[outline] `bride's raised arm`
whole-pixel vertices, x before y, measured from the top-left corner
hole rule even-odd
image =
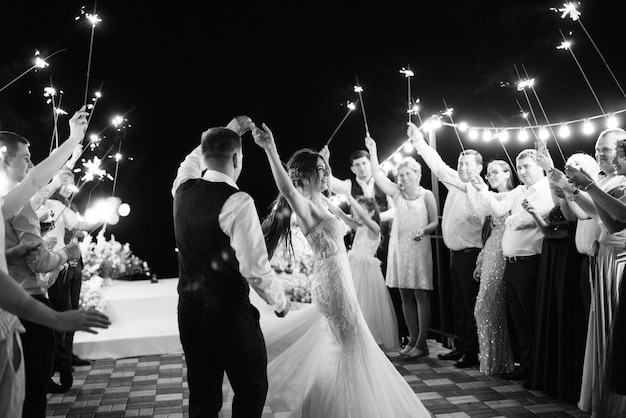
[[[257,145],[264,149],[269,161],[273,177],[280,193],[284,196],[293,211],[298,216],[301,228],[305,234],[313,228],[321,220],[319,216],[312,211],[310,201],[299,192],[293,184],[280,159],[272,133],[265,123],[262,123],[262,129],[256,126],[252,128],[252,134]]]

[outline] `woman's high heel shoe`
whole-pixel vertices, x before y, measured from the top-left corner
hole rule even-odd
[[[407,344],[399,353],[402,356],[406,356],[406,354],[410,352],[410,351],[414,349],[414,347]]]
[[[406,358],[417,358],[424,357],[429,355],[429,353],[428,349],[422,350],[418,349],[417,347],[413,347],[408,353],[404,354],[405,359]]]

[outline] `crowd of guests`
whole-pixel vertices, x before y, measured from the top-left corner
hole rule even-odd
[[[481,372],[523,382],[526,388],[543,391],[553,397],[578,404],[579,408],[599,416],[624,416],[626,412],[626,372],[623,359],[625,334],[624,312],[619,303],[625,290],[622,281],[626,259],[626,131],[619,129],[604,130],[595,143],[595,158],[585,153],[574,153],[558,168],[544,143],[539,141],[536,149],[525,149],[516,156],[513,167],[505,161],[493,160],[486,164],[486,183],[481,177],[484,164],[481,154],[467,148],[459,154],[456,169],[450,167],[430,145],[415,125],[409,124],[408,135],[419,156],[448,191],[441,220],[444,245],[450,250],[449,273],[455,317],[456,339],[452,352],[438,355],[440,359],[453,360],[458,368],[478,366]],[[375,141],[366,137],[370,165],[365,171],[351,160],[358,187],[347,188],[350,182],[331,178],[331,191],[369,196],[391,208],[385,220],[391,227],[384,259],[386,282],[391,294],[399,288],[403,318],[397,317],[401,337],[404,323],[410,339],[399,354],[411,358],[429,355],[425,340],[430,318],[429,291],[433,289],[431,248],[429,236],[439,225],[433,193],[420,186],[421,166],[411,157],[406,157],[396,168],[396,177],[394,182],[379,168]],[[515,176],[521,184],[514,188]]]
[[[88,229],[92,226],[78,220],[68,200],[72,189],[67,187],[73,180],[71,169],[81,151],[80,143],[84,137],[88,114],[81,108],[70,120],[70,134],[68,139],[37,166],[32,163],[27,139],[13,132],[0,131],[0,200],[3,217],[0,221],[0,417],[45,417],[47,394],[51,392],[67,392],[73,384],[72,365],[82,365],[86,361],[72,355],[72,333],[78,330],[95,332],[92,327],[108,327],[109,320],[99,312],[78,311],[78,297],[80,290],[80,251],[76,242],[64,239],[66,230]],[[60,374],[60,384],[51,379],[57,370]],[[42,224],[52,228],[48,237],[42,229]]]

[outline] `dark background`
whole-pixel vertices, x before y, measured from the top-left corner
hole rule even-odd
[[[345,102],[358,99],[353,90],[357,76],[361,86],[370,132],[378,142],[381,158],[390,154],[406,140],[407,81],[398,70],[409,65],[416,75],[411,80],[412,97],[421,99],[421,116],[437,114],[447,106],[454,107],[454,120],[481,126],[524,126],[518,102],[529,111],[524,95],[516,89],[516,69],[536,79],[535,89],[551,123],[601,114],[598,106],[570,52],[555,49],[562,41],[559,29],[572,35],[574,52],[606,112],[626,109],[626,101],[579,24],[548,9],[563,2],[525,1],[386,2],[368,6],[360,2],[292,2],[278,6],[266,1],[253,6],[235,2],[159,2],[103,0],[94,5],[102,21],[95,29],[91,61],[89,97],[101,86],[102,96],[95,109],[88,133],[103,132],[102,146],[84,156],[100,155],[122,138],[122,154],[115,194],[132,206],[131,214],[106,230],[120,241],[130,243],[133,253],[147,261],[160,278],[178,276],[171,213],[170,188],[180,161],[198,144],[201,132],[212,126],[225,125],[233,116],[245,114],[272,127],[284,161],[299,147],[322,147],[346,113]],[[30,67],[35,49],[44,57],[58,50],[67,49],[49,60],[50,68],[30,73],[0,93],[0,129],[17,131],[30,139],[35,164],[48,154],[53,126],[51,105],[45,103],[43,88],[51,83],[63,93],[61,107],[72,114],[84,101],[91,28],[84,18],[77,21],[82,6],[93,14],[94,2],[56,2],[4,2],[0,7],[0,88]],[[582,22],[620,81],[625,84],[623,13],[626,5],[588,1],[581,4]],[[261,217],[277,193],[264,155],[248,136],[244,138],[245,167],[239,184],[255,198]],[[363,147],[364,125],[360,107],[350,115],[333,140],[331,162],[336,177],[350,177],[348,153]],[[559,141],[567,156],[578,149],[591,153],[596,135],[582,136],[579,126],[572,126],[573,137]],[[451,127],[438,131],[439,151],[454,166],[460,147]],[[87,184],[75,199],[83,210],[92,199],[111,195],[112,181]],[[472,143],[463,135],[464,146],[478,149],[486,159],[506,158],[498,141]],[[119,133],[107,125],[114,114],[126,114],[129,126]],[[533,143],[521,144],[513,138],[505,145],[512,157]],[[547,142],[558,166],[562,166],[553,138]],[[67,136],[67,115],[58,120],[62,139]],[[545,123],[536,99],[531,102],[542,124]],[[104,167],[112,176],[116,165],[109,159]],[[427,169],[422,183],[431,187]]]

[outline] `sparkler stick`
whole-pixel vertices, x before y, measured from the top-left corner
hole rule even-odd
[[[626,94],[623,89],[607,62],[597,45],[584,25],[580,18],[581,12],[577,10],[578,5],[573,2],[563,3],[563,8],[558,9],[554,8],[550,9],[556,12],[561,13],[561,18],[564,19],[569,16],[573,21],[577,21],[598,54],[613,79],[618,87],[623,96],[626,98]]]
[[[359,86],[358,77],[355,76],[356,82],[356,86],[354,86],[354,90],[357,94],[358,93],[362,111],[364,122],[366,134],[366,136],[370,136],[367,120],[364,106],[364,102],[362,98],[362,96],[363,88]]]
[[[597,103],[599,107],[603,114],[606,114],[588,78],[578,60],[571,47],[571,41],[567,41],[562,31],[559,28],[559,32],[564,40],[559,47],[556,48],[560,49],[564,49],[569,51],[577,66],[583,76]]]
[[[448,106],[445,99],[442,99],[446,110],[444,113],[450,120],[453,126],[453,128],[459,143],[463,152],[465,152],[465,149],[457,129],[456,124],[455,124],[452,116],[453,110],[453,108],[448,108]]]
[[[116,153],[115,158],[116,162],[114,175],[113,178],[112,197],[116,196],[115,195],[117,181],[117,177],[119,166],[119,162],[121,159],[121,155],[122,139],[120,139],[118,148],[118,152]]]
[[[45,60],[47,60],[57,54],[57,53],[65,51],[67,49],[61,49],[51,54],[43,59],[39,57],[39,51],[36,51],[35,56],[35,61],[34,65],[29,68],[0,89],[0,93],[1,92],[20,79],[31,71],[37,68],[45,68],[49,66],[49,63]]]
[[[411,92],[411,84],[410,79],[414,76],[414,72],[410,70],[410,66],[406,69],[403,67],[399,72],[405,75],[405,77],[407,80],[408,105],[408,122],[411,123],[412,121],[411,116],[413,112],[413,106]]]
[[[347,106],[348,110],[345,115],[327,141],[325,145],[325,146],[329,146],[330,142],[341,127],[349,115],[356,107],[356,106],[360,101],[360,99],[355,102],[357,103],[348,102]]]
[[[84,106],[88,105],[87,104],[87,98],[89,86],[90,71],[91,67],[95,29],[96,25],[102,21],[96,13],[97,0],[94,3],[94,13],[92,14],[85,13],[86,18],[90,21],[91,25],[90,45],[89,48],[87,68],[85,89],[84,100]]]
[[[539,105],[545,119],[551,132],[560,155],[563,160],[564,165],[567,161],[561,148],[558,139],[553,130],[541,101],[533,85],[531,85],[531,89]],[[528,74],[524,65],[522,66],[528,78]]]
[[[526,99],[527,103],[529,107],[530,113],[532,115],[535,125],[539,125],[534,111],[525,88],[534,86],[534,79],[528,79],[522,80],[516,64],[514,64],[514,68],[516,72],[518,78],[517,89],[518,91],[522,91]],[[521,105],[520,108],[521,110]]]

